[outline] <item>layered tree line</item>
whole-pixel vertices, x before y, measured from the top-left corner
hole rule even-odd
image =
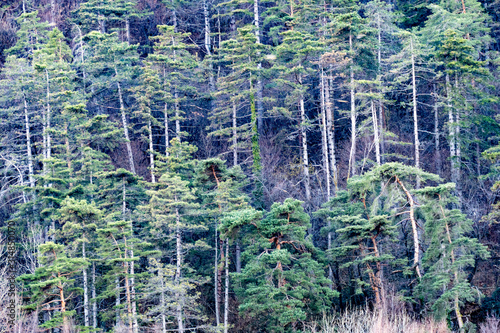
[[[306,332],[326,315],[365,306],[389,313],[395,299],[415,318],[434,318],[456,331],[470,332],[489,315],[500,316],[500,274],[499,135],[500,2],[494,0],[370,1],[332,0],[6,0],[0,8],[0,215],[2,238],[0,275],[6,273],[6,223],[16,223],[16,325],[11,328],[5,315],[0,324],[13,332],[293,332]],[[9,301],[2,283],[0,303],[5,308]]]

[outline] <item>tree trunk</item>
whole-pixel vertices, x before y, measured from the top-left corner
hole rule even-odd
[[[166,333],[166,323],[165,308],[166,304],[165,299],[165,289],[163,273],[163,269],[161,266],[158,271],[159,279],[160,277],[161,287],[161,300],[160,298],[162,312],[161,310],[162,326],[162,333]]]
[[[127,252],[126,237],[123,237],[125,246],[124,251],[124,261],[123,267],[124,265],[125,286],[127,305],[128,322],[129,328],[129,333],[133,333],[133,319],[132,306],[131,302],[132,302],[131,296],[130,285],[128,276],[129,272],[129,265],[127,260],[128,258]]]
[[[259,72],[257,79],[256,90],[257,88],[257,129],[259,134],[262,135],[263,125],[263,93],[262,82],[261,78],[260,71],[263,65],[259,62],[257,67]],[[260,27],[259,4],[259,0],[254,0],[254,23],[256,28],[255,32],[256,38],[256,43],[259,44],[261,43],[260,36]]]
[[[233,99],[232,106],[232,135],[233,155],[233,166],[237,166],[238,164],[238,160],[237,139],[237,107],[235,102]]]
[[[229,302],[229,260],[228,262],[229,248],[228,239],[226,239],[225,243],[225,250],[226,254],[225,261],[225,290],[224,311],[224,333],[228,333],[228,324]]]
[[[89,320],[89,316],[88,295],[88,290],[87,275],[87,271],[85,267],[83,270],[83,279],[84,299],[84,324],[86,327],[90,326]],[[82,255],[84,260],[86,259],[85,242],[82,242]]]
[[[325,176],[327,195],[327,201],[329,201],[331,194],[330,172],[329,163],[329,159],[327,137],[327,130],[326,117],[325,112],[326,114],[325,95],[325,82],[323,72],[323,68],[321,68],[320,78],[321,88],[320,86],[321,92],[320,90],[321,100],[321,122],[322,144],[323,165]]]
[[[176,285],[178,289],[177,294],[177,300],[176,313],[178,328],[178,333],[184,333],[183,316],[182,310],[183,300],[184,296],[182,291],[180,291],[181,276],[182,254],[182,245],[180,225],[180,215],[177,207],[175,211],[176,213],[176,275],[175,279]],[[174,200],[177,201],[177,198]]]
[[[130,136],[129,138],[128,128],[125,111],[125,107],[124,105],[122,92],[120,83],[118,82],[117,81],[118,92],[119,98],[122,123],[126,144],[129,162],[129,165],[132,173],[135,175],[136,173],[131,145]],[[115,69],[115,74],[118,75],[116,68]]]
[[[419,148],[420,150],[418,131],[418,126],[417,103],[416,79],[415,68],[415,61],[413,45],[413,38],[410,38],[410,46],[412,69],[412,85],[413,107],[413,111],[414,133],[414,145],[415,167],[420,169],[420,155]],[[420,186],[420,177],[417,177],[417,181],[416,188],[418,189]]]
[[[33,160],[31,148],[31,144],[30,125],[28,114],[28,110],[26,98],[23,91],[24,108],[25,128],[26,143],[28,160],[28,161],[29,183],[31,188],[34,188],[35,184],[33,166]],[[23,5],[24,7],[24,2]]]
[[[420,265],[419,258],[420,247],[419,244],[419,239],[417,227],[417,222],[415,218],[415,202],[412,196],[401,181],[397,175],[396,177],[396,181],[401,187],[407,197],[408,202],[410,206],[410,210],[409,212],[410,216],[410,220],[412,228],[414,245],[414,268],[416,271],[418,277],[420,280],[422,276],[420,270],[419,263]]]
[[[132,308],[133,330],[134,333],[138,333],[138,328],[137,309],[136,300],[135,284],[134,261],[130,261],[130,278],[131,294],[132,302],[131,304]],[[134,255],[133,249],[131,249],[130,253],[132,259]]]
[[[153,184],[156,183],[155,174],[154,152],[153,141],[152,130],[152,126],[151,119],[148,119],[148,124],[149,144],[149,150],[150,168],[151,180]],[[149,117],[153,117],[152,116],[150,111]]]
[[[51,0],[50,2],[51,12],[51,25],[54,26],[55,26],[55,22],[56,8],[55,0]]]
[[[50,160],[51,156],[51,144],[50,127],[51,129],[50,120],[51,116],[50,101],[50,92],[49,75],[47,70],[45,70],[46,76],[46,82],[47,86],[46,93],[46,117],[45,122],[46,120],[45,133],[45,141],[46,145],[45,150],[45,158]],[[46,169],[46,163],[44,163]]]
[[[438,108],[437,97],[436,86],[437,85],[433,84],[434,103],[433,107],[434,109],[434,131],[435,151],[436,173],[436,174],[441,175],[442,167],[441,155],[440,148],[440,144],[439,121],[439,117]]]
[[[214,274],[214,287],[215,307],[216,325],[218,328],[220,324],[219,303],[219,288],[218,271],[219,273],[218,264],[218,230],[217,232],[218,226],[218,222],[216,219],[215,232],[215,253]]]
[[[356,174],[356,162],[355,158],[356,150],[356,116],[355,99],[354,80],[354,76],[353,65],[354,59],[351,59],[350,74],[350,107],[351,129],[351,145],[349,161],[349,168],[347,178],[348,179]],[[350,33],[349,38],[349,42],[350,50],[352,53],[352,36]]]
[[[96,276],[95,271],[95,264],[93,261],[92,268],[92,288],[91,286],[92,292],[92,301],[93,299],[92,307],[92,311],[93,325],[94,331],[97,327],[97,305],[96,298],[95,279]]]
[[[308,150],[307,141],[307,136],[305,124],[306,120],[305,115],[304,99],[301,97],[299,102],[300,106],[301,118],[301,127],[302,147],[303,171],[305,187],[306,200],[309,203],[311,199],[310,181],[309,172]]]
[[[330,154],[329,155],[330,161],[329,165],[333,176],[333,179],[335,194],[338,190],[338,170],[336,160],[335,137],[335,127],[333,110],[332,103],[330,96],[330,84],[329,79],[325,80],[325,102],[327,121],[327,126],[326,126],[328,145]]]
[[[375,104],[373,100],[370,101],[371,104],[372,118],[373,125],[374,139],[374,141],[377,165],[380,166],[381,164],[380,143],[379,139],[379,135],[378,122],[376,109]]]
[[[70,331],[69,322],[65,312],[66,312],[66,298],[65,300],[63,285],[61,281],[59,281],[58,290],[59,288],[59,293],[61,308],[61,312],[63,319],[63,333],[69,333]],[[62,277],[61,273],[59,271],[58,273],[58,278],[61,279]]]
[[[459,327],[460,332],[461,331],[463,326],[463,319],[460,310],[458,295],[459,294],[455,295],[454,304],[454,309]],[[450,232],[448,223],[446,221],[445,226],[445,227],[447,238],[447,239],[450,245],[452,245],[451,235]],[[450,252],[451,259],[452,263],[452,266],[455,267],[455,257],[453,249]],[[458,284],[458,272],[456,268],[454,268],[454,274],[455,284]],[[441,204],[439,206],[444,220],[448,219],[446,218],[444,210]],[[439,199],[441,202],[441,197],[438,193]]]
[[[120,310],[121,298],[120,300],[121,295],[120,290],[120,281],[118,276],[115,278],[116,292],[115,306],[116,310],[116,323],[115,325],[117,328],[121,326],[121,321]]]
[[[383,120],[383,104],[382,97],[378,100],[379,116],[378,124],[379,130],[379,140],[380,144],[379,144],[381,155],[381,163],[383,162],[383,158],[382,157],[385,151],[384,137],[383,132],[384,134],[383,125],[384,127]],[[380,15],[377,14],[378,41],[378,50],[377,54],[378,60],[378,65],[379,75],[381,72],[381,49],[382,45],[381,40],[381,28]]]
[[[448,123],[449,135],[450,158],[451,162],[451,181],[456,184],[458,183],[459,179],[458,180],[459,175],[456,150],[456,132],[455,128],[456,124],[454,120],[453,110],[451,103],[451,89],[449,80],[449,76],[450,75],[446,74],[446,81],[447,99],[448,117],[449,125]]]
[[[237,273],[241,273],[241,249],[239,243],[239,241],[236,241],[236,271]]]
[[[128,44],[130,45],[130,21],[128,17],[125,19],[126,27],[126,39]]]

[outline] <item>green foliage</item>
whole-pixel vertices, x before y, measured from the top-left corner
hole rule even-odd
[[[302,202],[288,198],[282,204],[276,203],[272,205],[271,209],[263,220],[259,220],[260,216],[259,212],[235,213],[225,219],[232,220],[233,226],[238,226],[248,222],[254,226],[251,235],[247,236],[250,242],[243,255],[247,263],[241,273],[233,274],[237,282],[237,294],[241,300],[240,312],[248,316],[255,316],[260,318],[261,328],[275,332],[291,331],[301,321],[305,320],[312,315],[318,315],[330,307],[334,298],[337,294],[328,287],[329,281],[324,276],[323,268],[314,258],[316,254],[314,247],[305,237],[306,231],[309,226],[309,217],[302,208]]]

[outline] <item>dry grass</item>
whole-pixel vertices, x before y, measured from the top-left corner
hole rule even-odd
[[[437,322],[431,319],[420,321],[414,319],[402,310],[395,313],[389,313],[386,311],[371,311],[367,309],[359,309],[340,314],[335,314],[329,317],[325,317],[320,325],[314,324],[309,326],[309,332],[314,333],[451,333],[445,322]],[[323,329],[316,330],[319,325]]]

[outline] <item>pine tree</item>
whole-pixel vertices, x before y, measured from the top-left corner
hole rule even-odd
[[[89,265],[88,261],[82,258],[70,258],[65,254],[64,245],[52,242],[48,242],[39,246],[40,256],[39,258],[41,267],[37,268],[34,274],[27,274],[21,275],[18,279],[26,284],[30,291],[30,299],[31,303],[25,308],[29,310],[57,311],[53,318],[39,326],[46,329],[61,328],[63,333],[70,333],[69,318],[75,314],[75,310],[69,310],[68,305],[69,300],[81,292],[81,288],[74,287],[75,280],[74,276]]]
[[[247,215],[247,221],[254,225],[253,235],[248,237],[253,241],[245,251],[243,256],[249,260],[240,274],[234,274],[237,281],[237,294],[241,300],[240,311],[250,316],[256,316],[260,318],[261,329],[265,329],[275,332],[283,332],[297,329],[300,321],[305,321],[308,315],[318,314],[330,307],[333,299],[337,294],[328,287],[329,283],[328,279],[324,277],[323,267],[314,258],[316,251],[313,245],[305,236],[306,230],[309,226],[309,217],[301,206],[302,202],[292,199],[287,199],[281,204],[277,203],[273,204],[270,211],[262,221],[248,220],[250,216],[257,220],[258,214]]]
[[[195,292],[195,284],[201,282],[194,279],[190,279],[186,273],[188,267],[185,257],[187,252],[196,248],[206,248],[205,242],[189,243],[189,234],[198,233],[207,229],[193,218],[199,206],[194,195],[194,191],[190,183],[186,178],[185,172],[192,172],[193,164],[190,154],[192,147],[187,144],[182,144],[178,139],[173,139],[169,150],[169,154],[165,161],[164,172],[153,190],[147,192],[151,197],[146,208],[152,217],[152,228],[153,238],[167,238],[160,243],[162,248],[167,248],[171,247],[175,249],[174,253],[164,253],[176,264],[172,267],[173,289],[168,295],[162,292],[162,298],[168,297],[172,304],[168,307],[164,298],[161,312],[162,318],[174,317],[176,322],[174,326],[180,332],[184,332],[187,322],[202,322],[203,318],[195,303],[198,297]],[[156,263],[157,274],[163,274],[162,263]],[[165,283],[164,278],[159,275],[160,283]]]
[[[133,80],[136,74],[139,57],[137,53],[137,45],[129,45],[128,43],[119,41],[116,33],[110,34],[105,34],[93,31],[84,37],[89,46],[89,59],[84,65],[86,66],[85,70],[91,77],[94,87],[94,93],[103,99],[106,92],[114,96],[118,99],[124,140],[126,145],[129,168],[133,174],[136,174],[135,165],[127,116],[127,109],[125,103],[125,95],[126,89],[133,85]]]
[[[184,41],[191,35],[188,33],[180,33],[176,31],[175,26],[170,26],[162,25],[158,27],[160,34],[151,38],[155,43],[155,52],[148,57],[151,61],[159,66],[160,74],[163,81],[164,90],[169,94],[165,96],[165,102],[174,106],[173,110],[169,110],[165,109],[165,132],[168,128],[168,121],[175,121],[175,137],[180,140],[187,135],[187,132],[181,130],[181,123],[184,119],[184,112],[181,107],[182,104],[195,89],[192,85],[193,75],[193,71],[196,66],[196,61],[189,51],[189,49],[195,46]],[[169,140],[166,134],[166,146]],[[173,113],[173,117],[168,116]]]
[[[307,132],[310,122],[308,121],[305,106],[305,102],[307,99],[308,78],[317,72],[313,61],[319,58],[319,52],[322,51],[322,44],[313,37],[313,36],[295,29],[281,33],[282,39],[282,43],[276,47],[276,56],[279,60],[276,65],[275,71],[280,73],[275,81],[278,90],[285,91],[285,100],[286,114],[293,119],[298,119],[300,135],[299,140],[301,144],[302,155],[301,158],[306,202],[310,202],[311,198],[311,194],[309,170],[309,157],[307,137]],[[294,109],[299,110],[300,118],[294,115]]]
[[[427,187],[415,192],[422,197],[423,204],[421,208],[426,218],[426,222],[424,226],[429,245],[423,258],[423,265],[427,271],[423,277],[418,289],[427,304],[432,304],[430,308],[438,320],[447,317],[449,313],[454,312],[460,331],[464,328],[464,322],[460,307],[467,301],[472,302],[482,295],[472,286],[467,278],[466,270],[474,265],[477,258],[486,259],[490,256],[487,247],[474,238],[468,236],[472,229],[472,221],[465,216],[460,210],[446,208],[457,202],[457,198],[451,194],[455,186],[452,182],[434,187]]]

